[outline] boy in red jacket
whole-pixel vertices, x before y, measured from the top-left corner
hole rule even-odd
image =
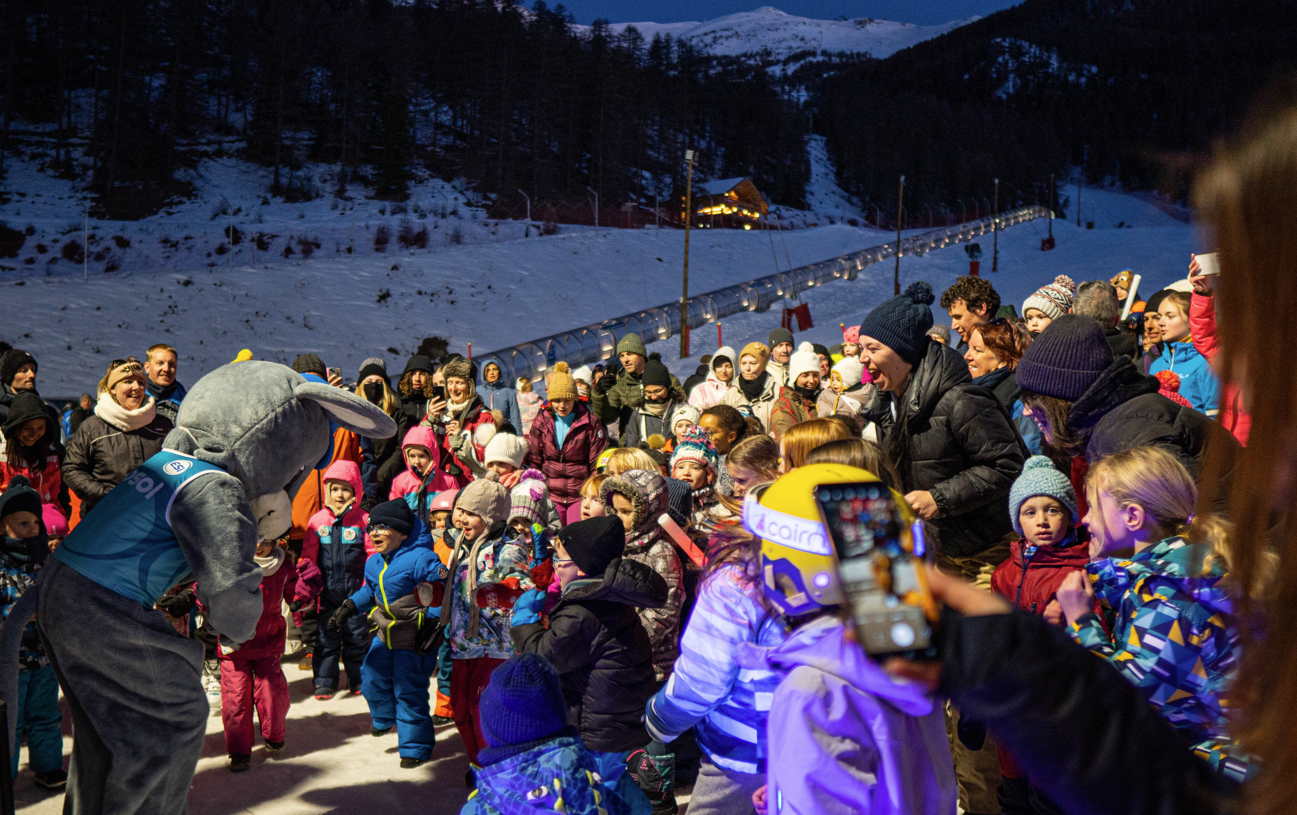
[[[1075,492],[1067,476],[1055,469],[1050,459],[1039,455],[1028,458],[1022,473],[1011,488],[1009,500],[1010,519],[1021,538],[1011,544],[1010,558],[999,565],[992,575],[992,589],[1020,609],[1045,618],[1053,624],[1062,625],[1062,612],[1054,596],[1068,573],[1084,569],[1090,558],[1087,546],[1078,542],[1076,527],[1080,520]],[[1061,811],[1030,783],[1008,753],[1001,747],[999,754],[1002,780],[999,795],[1003,815],[1052,815]]]

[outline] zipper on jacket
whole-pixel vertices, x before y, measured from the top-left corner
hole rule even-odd
[[[1039,548],[1034,544],[1029,544],[1023,548],[1023,564],[1018,589],[1016,595],[1014,607],[1021,608],[1021,597],[1025,584],[1025,578],[1032,557]],[[1033,611],[1034,613],[1035,604],[1033,604]]]

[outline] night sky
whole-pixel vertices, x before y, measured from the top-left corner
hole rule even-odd
[[[564,0],[563,5],[573,13],[578,23],[588,24],[597,18],[605,18],[612,22],[658,22],[703,21],[738,12],[754,10],[764,5],[770,5],[790,14],[819,19],[834,19],[841,15],[851,18],[867,17],[929,25],[976,15],[985,16],[995,11],[1015,5],[1020,0],[700,0]],[[552,8],[559,0],[547,0]]]

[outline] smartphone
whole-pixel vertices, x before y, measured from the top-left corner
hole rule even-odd
[[[446,397],[444,386],[436,385],[432,385],[432,394],[431,398],[435,400],[440,400],[444,401]]]
[[[937,657],[936,624],[939,618],[938,606],[927,583],[924,569],[925,545],[922,522],[906,523],[889,488],[878,482],[823,485],[816,490],[816,498],[834,546],[840,582],[848,604],[858,640],[867,654],[880,659],[895,656],[910,659],[931,659]]]
[[[1220,270],[1219,263],[1218,254],[1214,252],[1206,254],[1196,254],[1195,257],[1200,267],[1200,275],[1219,275]]]
[[[342,377],[342,369],[339,367],[327,367],[327,379],[332,380],[336,377],[339,381]]]

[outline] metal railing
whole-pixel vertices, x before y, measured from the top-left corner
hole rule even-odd
[[[494,360],[510,382],[524,376],[537,382],[546,370],[562,359],[574,368],[612,358],[619,340],[628,333],[637,333],[647,344],[678,335],[681,328],[680,302],[676,301],[476,356],[479,366]],[[691,297],[687,300],[687,325],[692,329],[741,312],[763,312],[785,298],[835,280],[854,280],[865,267],[896,256],[897,240],[873,247]],[[991,234],[995,218],[988,217],[903,238],[898,242],[901,255],[922,256],[928,252]],[[1051,215],[1046,207],[1028,206],[998,215],[1001,229]]]

